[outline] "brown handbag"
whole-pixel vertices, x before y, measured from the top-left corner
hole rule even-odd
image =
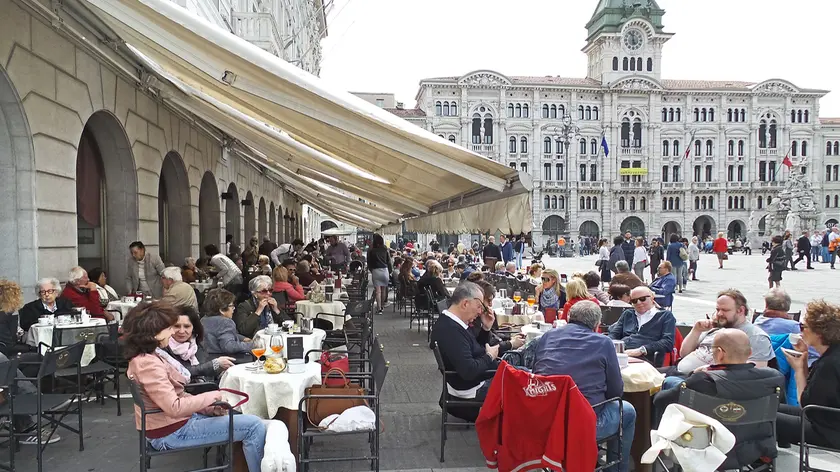
[[[317,427],[324,418],[334,414],[339,414],[352,407],[365,405],[369,404],[365,398],[338,398],[334,399],[318,398],[311,398],[306,401],[307,418],[312,425]],[[341,395],[362,396],[366,395],[366,390],[358,384],[352,383],[348,380],[343,372],[338,369],[331,369],[324,376],[324,380],[332,374],[338,374],[342,379],[341,385],[335,386],[326,385],[314,386],[307,388],[305,392],[306,395],[313,395],[334,396]]]

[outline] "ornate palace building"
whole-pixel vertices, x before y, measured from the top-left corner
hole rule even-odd
[[[705,235],[723,231],[731,236],[745,235],[750,215],[763,227],[763,213],[792,171],[805,173],[816,191],[821,221],[831,225],[840,220],[840,119],[819,118],[819,101],[827,90],[803,88],[779,78],[758,82],[661,79],[663,45],[674,35],[663,30],[663,11],[655,1],[600,0],[587,28],[588,71],[585,78],[509,76],[485,69],[458,76],[422,79],[415,109],[395,109],[391,111],[439,135],[531,175],[536,185],[533,195],[534,243],[541,245],[561,234],[610,236],[628,230],[638,235]],[[780,164],[787,153],[797,165],[790,170]],[[601,146],[603,135],[609,147],[608,157]],[[568,128],[578,131],[569,141]]]

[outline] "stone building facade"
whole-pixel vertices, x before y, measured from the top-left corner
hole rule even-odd
[[[441,136],[532,175],[536,185],[533,194],[534,242],[541,245],[560,236],[597,235],[608,237],[629,230],[638,235],[702,235],[722,233],[745,236],[750,215],[763,226],[764,211],[791,172],[804,172],[818,195],[822,222],[835,225],[840,217],[840,183],[837,172],[840,160],[840,119],[819,118],[819,100],[829,91],[803,88],[778,78],[758,82],[661,79],[663,46],[673,34],[663,31],[663,10],[652,0],[631,5],[620,0],[601,0],[587,27],[588,70],[585,78],[509,76],[485,69],[458,76],[423,79],[417,94],[417,108],[390,110]],[[580,130],[568,147],[563,141],[564,115]],[[792,170],[780,165],[787,154],[797,164]],[[604,136],[610,154],[606,156],[601,143]]]
[[[0,276],[21,282],[29,300],[38,277],[56,277],[65,282],[69,268],[76,265],[104,267],[113,287],[123,293],[130,241],[142,240],[152,253],[160,253],[166,262],[182,265],[185,256],[201,256],[204,244],[222,244],[228,232],[240,243],[257,234],[284,241],[303,234],[302,204],[260,168],[229,152],[222,135],[196,117],[164,103],[143,65],[130,60],[88,11],[67,10],[65,5],[53,11],[51,3],[32,0],[0,0],[0,133],[0,235],[8,245],[0,255]],[[317,72],[317,62],[306,67]],[[202,2],[215,5],[229,2]]]

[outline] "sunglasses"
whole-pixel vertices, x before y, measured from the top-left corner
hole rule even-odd
[[[643,302],[647,301],[650,297],[651,296],[641,296],[643,297],[635,298],[631,298],[630,301],[631,304],[635,304],[638,302]]]
[[[272,292],[272,290],[270,289],[266,289],[258,291],[255,293],[266,294],[271,294]]]
[[[553,280],[552,278],[548,277],[542,277],[542,281],[545,282],[549,282]]]

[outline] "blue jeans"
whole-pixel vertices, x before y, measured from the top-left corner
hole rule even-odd
[[[623,414],[622,429],[623,435],[620,446],[621,448],[622,459],[621,463],[608,469],[607,472],[627,472],[631,461],[631,448],[634,438],[636,415],[636,411],[631,403],[621,400]],[[601,411],[597,413],[596,426],[596,441],[601,439],[617,433],[620,419],[619,412],[619,404],[616,402],[610,402],[601,407]],[[611,462],[618,459],[618,452],[616,449],[616,439],[608,442],[607,461]]]
[[[221,416],[206,416],[195,413],[186,424],[173,433],[162,438],[149,439],[150,444],[157,450],[176,449],[223,441],[227,439],[229,419],[227,415]],[[260,472],[265,443],[266,429],[262,419],[255,415],[234,415],[234,441],[243,443],[243,450],[250,472]]]
[[[679,387],[685,380],[685,378],[678,376],[670,376],[665,378],[662,385],[661,390],[667,390]]]

